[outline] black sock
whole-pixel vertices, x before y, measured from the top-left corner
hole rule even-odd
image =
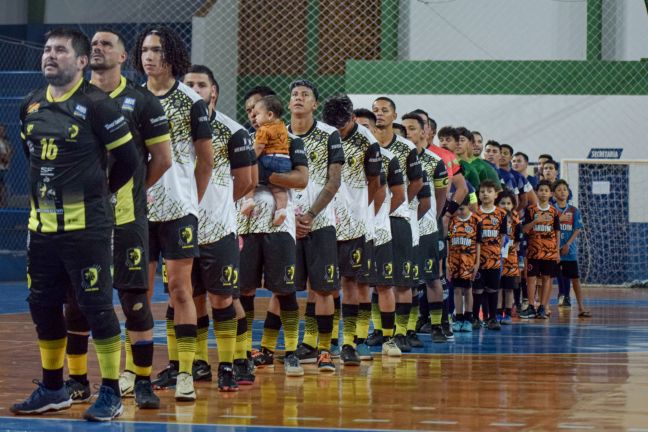
[[[473,292],[473,304],[472,313],[474,317],[474,318],[478,318],[481,305],[482,305],[482,298],[483,294],[481,293],[477,293]]]
[[[505,311],[505,315],[510,317],[512,314],[512,308],[505,308],[504,313]]]
[[[43,384],[47,389],[52,390],[58,390],[62,387],[64,382],[63,379],[63,368],[51,370],[47,369],[42,369],[43,375],[42,373],[43,379]]]
[[[495,320],[497,317],[498,294],[497,290],[494,292],[489,292],[488,295],[489,320]]]
[[[131,347],[133,358],[133,362],[136,366],[141,367],[147,367],[152,366],[153,360],[154,348],[153,341],[151,340],[149,341],[141,341],[131,345]],[[146,376],[136,375],[136,382],[144,380],[150,380],[150,376]]]

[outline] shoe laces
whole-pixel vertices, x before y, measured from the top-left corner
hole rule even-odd
[[[45,393],[46,389],[44,383],[37,379],[33,379],[32,382],[38,386],[36,390],[32,392],[32,394],[26,399],[25,403],[29,404],[41,395]]]
[[[93,387],[96,392],[92,396],[93,399],[96,399],[95,404],[99,404],[110,405],[111,403],[111,397],[109,387],[97,384],[96,383]]]

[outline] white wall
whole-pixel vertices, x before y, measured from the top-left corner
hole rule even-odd
[[[28,2],[25,0],[0,0],[0,25],[6,25],[10,24],[13,25],[26,24],[28,17]]]
[[[645,120],[645,115],[648,111],[648,96],[535,96],[487,95],[350,95],[356,108],[363,107],[369,108],[377,96],[388,96],[395,101],[399,116],[417,108],[424,109],[436,120],[439,128],[445,125],[462,126],[481,131],[486,140],[491,139],[512,145],[516,151],[524,151],[534,161],[541,153],[548,153],[559,160],[565,158],[586,158],[590,148],[624,148],[622,159],[648,159],[644,138],[648,136],[648,124]]]
[[[62,24],[93,23],[125,23],[176,22],[190,21],[193,14],[203,2],[202,0],[185,0],[181,1],[173,0],[46,0],[45,23]]]
[[[603,58],[607,60],[641,60],[641,58],[648,58],[648,14],[644,0],[604,0],[604,12],[603,27],[604,31],[603,50]]]

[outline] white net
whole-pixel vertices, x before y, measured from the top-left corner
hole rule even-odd
[[[637,285],[648,281],[648,205],[645,187],[648,182],[648,160],[629,161],[625,160],[563,160],[561,177],[569,183],[573,194],[573,204],[581,210],[584,226],[579,245],[579,264],[584,282],[598,284],[617,284],[628,283]]]

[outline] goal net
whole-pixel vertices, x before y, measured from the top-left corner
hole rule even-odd
[[[561,177],[569,183],[573,196],[572,204],[581,210],[584,226],[579,242],[579,265],[583,281],[592,284],[635,284],[648,280],[648,193],[646,189],[648,185],[648,160],[614,160],[610,159],[592,160],[567,159],[561,161]]]

